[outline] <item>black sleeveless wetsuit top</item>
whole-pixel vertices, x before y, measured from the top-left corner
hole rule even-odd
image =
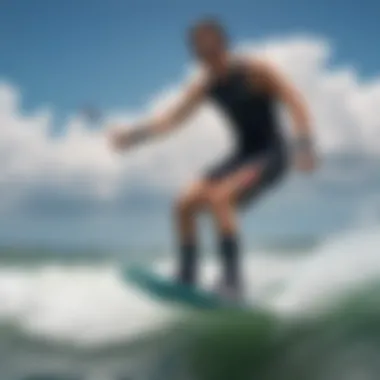
[[[241,64],[235,64],[231,66],[227,75],[221,79],[215,80],[211,83],[208,92],[209,97],[216,102],[232,123],[237,141],[238,154],[249,155],[254,154],[282,145],[276,115],[276,101],[272,96],[259,89],[255,89],[251,79],[247,67]]]

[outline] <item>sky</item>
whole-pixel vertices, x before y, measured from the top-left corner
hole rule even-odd
[[[223,129],[225,122],[214,108],[206,105],[184,126],[184,130],[162,143],[137,150],[127,157],[119,157],[110,152],[105,142],[106,124],[94,130],[77,115],[84,104],[99,108],[108,122],[134,119],[140,115],[160,110],[178,98],[182,82],[189,78],[192,63],[186,44],[186,29],[196,18],[214,14],[225,23],[237,49],[245,54],[264,54],[289,76],[305,95],[312,111],[317,144],[323,163],[321,170],[309,178],[295,174],[247,216],[245,227],[252,235],[329,233],[361,223],[375,223],[380,217],[378,154],[380,146],[378,119],[380,100],[380,58],[376,49],[380,27],[378,23],[380,4],[375,1],[348,2],[340,0],[329,1],[271,0],[200,1],[64,0],[2,0],[0,4],[0,202],[0,242],[68,242],[86,244],[128,244],[132,241],[148,241],[152,244],[163,244],[170,240],[170,206],[179,190],[205,167],[229,149],[228,133]]]
[[[331,1],[285,0],[240,0],[236,1],[202,0],[187,1],[171,0],[156,1],[150,0],[36,0],[29,2],[22,0],[2,0],[0,4],[0,76],[20,87],[23,92],[23,107],[28,110],[45,105],[54,108],[56,114],[62,117],[87,103],[107,109],[141,106],[158,90],[181,78],[189,58],[186,43],[186,28],[197,18],[209,14],[218,16],[226,23],[235,41],[258,39],[303,33],[329,38],[336,49],[333,60],[347,64],[354,64],[363,76],[370,76],[377,73],[380,62],[377,47],[379,3],[375,0],[353,1],[335,0]]]

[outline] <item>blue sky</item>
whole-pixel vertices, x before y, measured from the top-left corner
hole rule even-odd
[[[170,0],[35,0],[30,2],[23,0],[3,0],[0,4],[0,76],[21,87],[23,94],[23,106],[28,109],[43,105],[53,106],[56,116],[61,117],[87,103],[106,109],[141,106],[157,90],[180,79],[189,56],[184,41],[184,31],[193,20],[205,14],[214,14],[220,17],[230,29],[233,36],[238,41],[301,33],[307,33],[327,37],[336,48],[334,59],[342,62],[355,64],[362,76],[370,76],[379,71],[380,59],[376,46],[378,45],[380,4],[374,0],[355,1],[335,0],[331,1],[285,0],[237,0],[233,1],[209,0],[178,1]]]
[[[147,102],[154,107],[168,101],[167,90],[177,87],[186,73],[190,59],[185,38],[186,27],[203,15],[217,15],[226,24],[236,44],[245,43],[250,54],[260,43],[267,46],[271,57],[288,73],[310,101],[317,141],[324,159],[323,170],[311,178],[292,176],[275,194],[247,215],[247,236],[270,235],[325,234],[357,224],[380,222],[380,184],[378,158],[380,135],[378,124],[378,110],[380,106],[380,57],[376,48],[378,44],[380,4],[375,1],[347,2],[342,0],[324,1],[276,0],[236,1],[200,0],[191,1],[119,0],[2,0],[0,4],[0,208],[0,242],[54,241],[87,244],[127,244],[136,241],[167,245],[171,235],[170,206],[178,191],[225,146],[221,120],[209,109],[204,110],[175,141],[156,145],[124,157],[116,157],[106,148],[104,130],[89,131],[79,120],[69,118],[86,103],[95,106],[112,116],[116,111],[124,115],[138,114]],[[356,147],[367,159],[335,159],[340,156],[347,157],[347,148]],[[50,132],[58,127],[63,134],[54,141]]]

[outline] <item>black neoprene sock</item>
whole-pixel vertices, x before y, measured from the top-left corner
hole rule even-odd
[[[179,260],[179,267],[178,280],[182,283],[188,285],[192,285],[196,282],[197,268],[197,245],[194,243],[186,243],[180,245],[179,252],[180,255]]]
[[[224,271],[224,284],[229,287],[236,289],[240,289],[241,283],[240,274],[239,255],[239,243],[237,237],[233,235],[225,235],[221,237],[220,244],[220,253],[223,261]]]

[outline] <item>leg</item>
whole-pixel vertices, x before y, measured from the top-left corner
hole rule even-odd
[[[204,204],[207,190],[207,183],[200,181],[193,185],[182,194],[176,204],[175,211],[175,225],[177,229],[178,242],[180,254],[179,261],[179,267],[177,276],[179,281],[186,284],[193,284],[196,280],[197,241],[196,226],[196,219],[197,215],[201,210]]]
[[[209,183],[209,205],[217,227],[220,237],[220,250],[224,265],[224,282],[227,287],[239,290],[241,286],[239,262],[239,246],[237,236],[237,230],[236,213],[237,207],[244,205],[250,200],[258,195],[266,188],[273,185],[285,173],[287,166],[287,161],[285,152],[281,149],[275,147],[262,154],[249,156],[234,155],[217,167],[212,169],[206,176]]]
[[[209,191],[209,204],[220,238],[220,250],[224,265],[224,285],[227,289],[231,289],[235,293],[241,291],[241,284],[239,262],[239,244],[237,234],[238,229],[236,219],[237,207],[241,198],[246,192],[248,188],[251,189],[257,185],[261,177],[262,167],[260,163],[244,165],[222,179],[214,181]]]

